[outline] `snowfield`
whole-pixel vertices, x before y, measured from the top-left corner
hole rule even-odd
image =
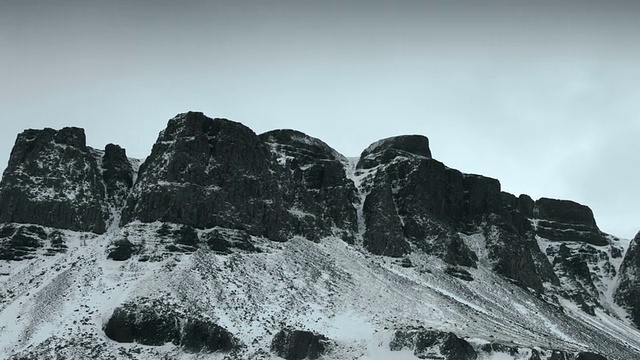
[[[16,358],[30,354],[36,358],[160,358],[217,358],[278,359],[268,351],[273,335],[284,326],[321,333],[333,341],[327,359],[416,359],[411,351],[389,351],[389,345],[395,329],[421,328],[452,332],[476,345],[493,342],[528,348],[584,351],[588,349],[609,355],[611,359],[630,359],[628,354],[640,354],[640,333],[626,321],[598,310],[595,317],[586,314],[570,301],[560,300],[557,306],[551,305],[494,273],[481,260],[478,269],[467,268],[474,280],[467,281],[445,274],[446,264],[432,256],[416,252],[410,255],[412,267],[403,267],[398,259],[372,255],[337,238],[327,237],[316,243],[297,236],[284,244],[253,237],[254,244],[261,249],[260,253],[236,252],[226,256],[204,249],[190,254],[163,253],[154,233],[160,224],[136,224],[120,229],[113,227],[102,236],[65,231],[68,252],[19,262],[3,262],[1,270],[0,357]],[[142,302],[157,298],[182,311],[210,318],[234,334],[243,345],[240,354],[186,354],[170,343],[160,347],[116,343],[104,335],[103,328],[115,308],[125,302]],[[107,260],[105,250],[111,239],[125,231],[133,238],[156,251],[159,261],[143,261],[137,256],[122,262]],[[516,358],[495,352],[490,359]],[[474,234],[479,247],[483,242]]]

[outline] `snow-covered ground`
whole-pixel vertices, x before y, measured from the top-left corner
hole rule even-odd
[[[113,226],[105,235],[97,236],[65,230],[68,253],[16,262],[3,262],[0,280],[0,358],[32,352],[39,357],[55,359],[62,354],[72,358],[95,356],[99,358],[199,358],[194,354],[184,354],[172,344],[159,347],[117,343],[104,336],[103,327],[117,305],[142,298],[161,299],[184,312],[210,318],[231,332],[243,343],[242,358],[278,358],[268,351],[273,335],[284,326],[321,333],[333,341],[328,359],[416,359],[411,351],[390,352],[388,345],[395,329],[411,327],[449,331],[478,343],[498,342],[514,346],[575,351],[588,349],[622,359],[629,354],[640,356],[640,333],[624,321],[597,310],[596,317],[585,314],[573,303],[561,299],[562,308],[551,305],[494,273],[481,261],[478,269],[467,269],[475,280],[466,281],[444,274],[446,264],[434,257],[418,252],[409,255],[413,266],[405,269],[397,259],[372,255],[337,238],[327,237],[316,243],[297,237],[283,244],[253,237],[261,253],[238,252],[224,256],[204,249],[190,254],[163,254],[161,261],[139,261],[137,256],[123,262],[108,260],[105,251],[111,239],[127,231],[132,239],[143,240],[160,254],[162,247],[156,245],[155,232],[159,224],[135,224],[123,230]],[[208,354],[207,358],[225,358],[224,354]],[[499,353],[491,359],[502,359]],[[483,239],[475,239],[480,247]]]

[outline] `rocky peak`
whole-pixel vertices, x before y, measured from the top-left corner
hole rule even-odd
[[[175,116],[169,121],[166,129],[161,132],[150,156],[141,168],[146,169],[147,165],[157,162],[157,155],[170,152],[177,156],[171,157],[167,166],[154,169],[166,172],[169,181],[186,182],[207,182],[207,179],[195,179],[196,174],[202,165],[214,165],[213,159],[215,159],[215,174],[219,179],[229,172],[263,172],[267,170],[269,153],[267,148],[252,130],[240,123],[221,118],[211,119],[199,112],[189,112]],[[214,168],[208,167],[207,174]]]
[[[200,113],[190,112],[178,115],[169,121],[166,129],[161,132],[149,156],[140,168],[139,176],[122,212],[122,225],[138,219],[143,222],[162,221],[188,225],[198,228],[211,228],[217,226],[248,230],[251,234],[279,238],[271,223],[281,216],[275,208],[279,202],[277,186],[273,173],[269,171],[271,154],[267,147],[252,130],[239,123],[223,119],[211,119]]]
[[[546,198],[543,197],[536,201],[534,211],[536,218],[546,220],[570,224],[582,225],[590,227],[596,227],[596,223],[592,212],[590,208],[584,205],[568,200],[561,200]]]
[[[66,127],[56,132],[55,141],[56,143],[75,147],[81,149],[86,149],[86,138],[85,134],[84,129],[76,127]]]
[[[280,157],[280,161],[286,161],[286,157],[294,158],[305,164],[320,160],[347,161],[344,157],[324,142],[316,138],[310,136],[299,131],[287,129],[268,131],[259,136],[265,142],[277,148],[276,150],[282,152],[285,158]]]
[[[357,168],[366,169],[374,167],[382,163],[387,163],[399,156],[412,157],[417,156],[427,158],[431,158],[431,152],[429,146],[429,141],[427,137],[420,135],[403,135],[383,139],[376,142],[367,147],[362,153]]]
[[[172,141],[183,138],[198,137],[208,137],[225,136],[230,137],[225,134],[232,134],[239,138],[250,139],[255,138],[256,134],[249,128],[238,122],[220,118],[211,119],[200,112],[189,111],[175,116],[167,122],[167,127],[161,131],[157,141]]]
[[[572,201],[541,198],[535,202],[533,213],[534,218],[537,219],[537,233],[543,237],[553,241],[578,241],[601,246],[608,245],[608,242],[597,226],[592,212],[590,208]]]
[[[168,121],[167,126],[160,134],[158,141],[170,141],[178,139],[176,138],[203,135],[212,135],[211,131],[213,127],[214,120],[206,116],[200,112],[185,112],[177,115]],[[224,122],[228,120],[220,120]]]
[[[357,191],[352,181],[347,178],[345,166],[347,159],[342,155],[322,141],[301,132],[293,130],[272,130],[259,136],[270,148],[275,160],[273,167],[276,171],[282,190],[282,198],[288,208],[287,212],[295,216],[291,224],[302,235],[314,241],[330,234],[339,236],[347,242],[353,242],[357,227],[357,217],[354,205],[357,200]]]
[[[73,127],[66,127],[60,130],[55,130],[51,128],[40,129],[27,129],[18,135],[12,151],[6,171],[10,172],[17,167],[24,166],[27,162],[34,157],[41,156],[45,149],[50,148],[56,145],[65,145],[78,150],[82,151],[86,150],[86,143],[84,129]]]
[[[105,231],[106,212],[103,205],[105,196],[101,173],[96,160],[90,148],[86,146],[84,129],[70,127],[57,130],[48,128],[41,130],[26,130],[18,136],[0,186],[0,222],[28,223],[67,229],[89,231],[100,233]]]
[[[297,234],[313,240],[332,234],[335,227],[347,238],[354,236],[349,234],[356,225],[355,212],[352,203],[355,199],[355,188],[347,179],[340,155],[321,141],[291,130],[277,130],[259,136],[242,124],[223,119],[211,119],[200,113],[186,113],[174,117],[160,134],[151,154],[141,167],[138,180],[123,210],[122,225],[138,220],[145,223],[161,221],[187,225],[202,229],[209,229],[217,226],[245,231],[249,235],[266,237],[272,240],[283,241]]]

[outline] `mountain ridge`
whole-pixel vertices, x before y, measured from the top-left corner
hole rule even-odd
[[[600,232],[590,208],[568,200],[538,199],[501,192],[499,180],[457,171],[432,158],[428,138],[417,134],[383,139],[366,148],[356,162],[341,155],[325,143],[295,130],[276,130],[258,135],[240,123],[189,112],[172,118],[137,173],[123,148],[110,144],[101,152],[87,147],[79,130],[28,130],[19,135],[0,186],[0,258],[7,261],[1,318],[43,306],[42,291],[53,284],[79,281],[75,275],[53,276],[21,269],[56,259],[69,267],[66,272],[97,278],[104,288],[90,282],[77,286],[92,294],[102,292],[121,300],[70,296],[84,306],[86,331],[58,316],[44,323],[57,324],[42,339],[32,335],[42,319],[1,329],[27,345],[3,344],[0,350],[12,356],[43,356],[48,345],[61,346],[68,356],[85,356],[89,350],[70,350],[69,339],[59,335],[65,326],[100,346],[104,354],[163,354],[170,357],[201,356],[255,358],[323,356],[327,358],[373,358],[381,352],[391,356],[421,356],[434,351],[447,359],[470,343],[469,358],[500,356],[540,358],[586,358],[591,351],[614,359],[640,355],[637,292],[637,237],[626,252],[618,238]],[[357,302],[368,291],[383,299],[398,301],[397,290],[451,309],[406,299],[399,301],[415,310],[385,305],[373,296],[350,310],[339,302]],[[344,315],[372,332],[356,340],[336,325]],[[62,192],[71,184],[81,185],[77,196],[41,198],[36,195]],[[56,180],[36,182],[28,180],[46,170],[59,169]],[[485,286],[510,299],[513,293],[520,307],[508,309]],[[20,276],[44,287],[19,293]],[[75,267],[99,262],[102,273]],[[450,324],[428,310],[458,319]],[[510,324],[490,337],[500,320]],[[91,201],[90,219],[79,215]],[[513,314],[541,314],[525,321]],[[304,314],[318,317],[320,325],[310,323]],[[213,297],[219,300],[198,305],[198,299]],[[156,293],[163,283],[170,284],[168,292]],[[143,329],[156,329],[149,335],[134,335]],[[269,286],[282,300],[269,298]],[[480,325],[454,314],[468,314]],[[613,325],[604,327],[593,322],[595,318]],[[141,291],[131,287],[148,280]],[[52,208],[62,213],[51,221]],[[376,317],[375,306],[387,309]],[[257,274],[265,271],[278,281]],[[118,296],[117,287],[128,289]]]

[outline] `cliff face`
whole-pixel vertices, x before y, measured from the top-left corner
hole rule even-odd
[[[107,215],[105,208],[105,191],[98,163],[91,148],[86,146],[84,131],[78,128],[65,128],[58,131],[52,129],[36,130],[27,130],[18,136],[0,186],[0,222],[7,223],[12,222],[36,224],[66,229],[89,231],[100,233],[104,232]]]
[[[624,257],[620,271],[619,284],[615,293],[615,298],[616,302],[627,309],[636,327],[640,328],[640,233],[638,233],[632,241]]]
[[[159,221],[183,224],[198,228],[211,228],[217,226],[243,230],[251,234],[284,241],[279,224],[287,221],[287,216],[283,209],[276,179],[270,168],[270,153],[268,148],[251,130],[240,124],[226,120],[212,120],[199,113],[188,113],[170,120],[166,129],[161,133],[148,158],[141,166],[138,180],[126,202],[122,216],[122,226],[136,219],[145,223]]]
[[[0,259],[15,260],[32,257],[37,253],[53,254],[67,251],[60,229],[88,232],[98,234],[104,233],[114,214],[119,211],[132,185],[133,169],[123,149],[110,143],[103,152],[87,146],[83,128],[64,128],[60,130],[47,129],[39,130],[26,130],[18,135],[0,186],[0,253]]]
[[[291,359],[299,356],[348,356],[355,345],[330,332],[329,319],[347,313],[347,305],[377,331],[391,331],[397,339],[376,340],[372,333],[366,341],[388,343],[388,352],[412,348],[415,354],[463,352],[471,359],[484,352],[535,355],[572,356],[592,350],[616,357],[640,354],[640,346],[617,328],[594,328],[592,321],[625,322],[626,314],[640,327],[638,239],[625,251],[618,238],[600,232],[590,208],[571,201],[513,195],[502,191],[498,180],[454,170],[433,158],[427,137],[419,135],[396,136],[373,143],[356,159],[348,159],[320,140],[294,130],[275,130],[259,135],[240,123],[189,112],[171,118],[139,170],[121,147],[109,143],[103,151],[87,147],[82,128],[28,130],[19,135],[0,186],[0,260],[8,260],[0,315],[9,316],[20,300],[25,310],[39,312],[44,303],[76,301],[107,320],[81,334],[111,350],[117,349],[102,340],[104,334],[116,342],[131,342],[154,346],[170,342],[174,353],[220,351],[242,357],[271,351]],[[22,347],[2,347],[41,356],[47,345],[33,334],[42,320],[20,320],[7,336],[21,339]],[[48,266],[31,263],[46,256],[56,262],[48,271],[11,273],[17,269]],[[112,294],[128,288],[118,302],[97,294]],[[469,343],[457,336],[479,337],[488,344]],[[26,281],[35,284],[33,293],[17,290]],[[314,324],[299,319],[311,313],[319,318]],[[517,337],[521,348],[503,345]],[[59,339],[61,332],[46,340],[70,344]],[[85,350],[67,356],[94,356]],[[45,307],[53,314],[64,313],[61,309]],[[51,314],[61,324],[71,320]],[[152,358],[165,354],[147,349]],[[83,292],[73,293],[73,280]],[[415,323],[435,329],[411,328]]]
[[[356,224],[356,215],[352,203],[355,198],[355,189],[345,176],[343,157],[320,141],[298,132],[290,131],[275,131],[258,136],[242,124],[222,119],[210,119],[199,113],[188,113],[175,117],[160,135],[149,157],[141,167],[139,178],[123,209],[122,226],[136,220],[146,223],[157,221],[188,225],[200,229],[219,227],[240,230],[252,236],[260,236],[276,241],[285,241],[297,234],[314,240],[333,234],[334,228],[348,241],[352,239]]]

